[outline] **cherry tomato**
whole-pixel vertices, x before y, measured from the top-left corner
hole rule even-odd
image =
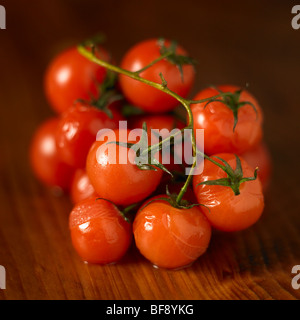
[[[76,47],[71,47],[58,55],[53,60],[46,71],[45,78],[45,92],[48,100],[51,106],[57,113],[61,113],[70,108],[77,99],[89,100],[91,96],[96,97],[98,96],[98,90],[97,85],[102,83],[104,81],[106,74],[106,69],[88,60],[79,53]],[[98,47],[97,52],[98,57],[106,61],[110,61],[109,56],[107,51],[101,47]]]
[[[55,118],[51,118],[41,124],[33,136],[30,149],[30,159],[32,168],[37,178],[47,185],[53,187],[58,187],[64,190],[68,190],[75,170],[63,161],[58,153],[55,134],[58,125],[59,119]]]
[[[178,104],[177,100],[167,94],[148,85],[120,74],[120,87],[128,101],[145,111],[153,113],[159,113],[169,111],[175,108]],[[163,59],[152,66],[148,69],[140,73],[141,77],[160,84],[162,81],[159,75],[161,72],[168,84],[168,88],[178,94],[182,97],[186,97],[189,93],[194,83],[195,73],[193,66],[189,65],[183,65],[183,82],[182,80],[180,72],[177,66],[166,59]],[[160,57],[160,45],[158,39],[151,39],[140,42],[129,50],[125,55],[121,63],[121,68],[134,72],[140,70],[156,59]],[[187,53],[182,47],[178,46],[175,53],[182,55],[187,55]],[[165,42],[166,47],[170,47],[170,41]]]
[[[223,103],[219,101],[208,103],[191,104],[191,107],[194,118],[194,129],[204,129],[204,142],[205,153],[209,155],[225,152],[240,154],[252,148],[261,141],[263,134],[262,125],[263,117],[261,108],[255,98],[247,91],[244,89],[240,95],[239,102],[251,102],[253,106],[249,104],[242,106],[238,109],[238,121],[234,131],[234,118],[233,111]],[[217,88],[207,88],[199,92],[193,99],[198,100],[207,98],[218,95],[220,90],[224,92],[235,92],[241,88],[231,85],[224,85]]]
[[[97,195],[89,179],[85,170],[83,169],[77,169],[75,172],[72,182],[70,192],[71,199],[74,204],[81,202],[81,201],[90,198],[94,197],[93,198],[97,197]]]
[[[129,137],[130,130],[122,129],[120,130],[113,130],[102,136],[107,137],[105,141],[96,141],[92,146],[87,157],[87,164],[86,168],[88,176],[96,192],[100,197],[112,201],[118,205],[129,205],[142,200],[149,196],[156,188],[160,182],[162,176],[162,172],[159,168],[157,171],[149,170],[141,170],[134,162],[136,153],[131,149],[114,144],[105,144],[112,141],[135,143],[138,141],[137,135],[130,140]]]
[[[172,207],[166,200],[156,200],[150,203],[149,202],[160,197],[167,197],[165,194],[149,199],[148,206],[143,205],[136,215],[133,225],[133,231],[136,245],[142,255],[156,266],[171,269],[187,266],[193,262],[207,250],[211,237],[211,227],[208,221],[197,206],[190,209],[179,209]]]
[[[242,154],[242,156],[248,163],[250,165],[254,168],[258,167],[259,168],[258,175],[262,183],[264,191],[266,191],[269,185],[270,179],[271,179],[272,165],[272,161],[270,153],[268,148],[264,142],[262,142],[250,150]]]
[[[201,210],[206,216],[214,228],[224,231],[237,231],[245,229],[254,224],[260,217],[263,211],[264,205],[264,198],[261,183],[259,179],[245,182],[240,185],[240,194],[236,196],[230,187],[215,185],[199,185],[199,183],[210,180],[216,180],[227,177],[227,174],[219,167],[205,158],[203,171],[200,175],[195,175],[193,181],[193,188],[199,204],[202,204]],[[236,167],[236,159],[234,154],[228,154],[224,153],[215,155],[226,161],[234,170]],[[240,157],[243,174],[244,177],[253,177],[254,170],[244,159]],[[213,157],[217,162],[222,163],[219,159]]]
[[[112,107],[111,110],[113,117],[111,118],[103,111],[102,111],[85,103],[79,102],[77,104],[63,113],[57,129],[57,143],[59,151],[63,160],[70,165],[76,168],[85,168],[87,155],[90,148],[94,141],[96,141],[96,136],[98,131],[105,128],[114,129],[118,127],[119,121],[123,119],[121,114],[116,107]]]
[[[119,210],[115,205],[108,201],[94,198],[90,198],[82,201],[75,205],[69,217],[69,225],[73,246],[81,258],[83,260],[90,263],[99,264],[107,264],[119,261],[126,253],[132,241],[132,228],[131,224],[125,221]]]

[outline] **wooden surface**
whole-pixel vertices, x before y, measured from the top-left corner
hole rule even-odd
[[[300,242],[299,167],[300,69],[300,31],[293,30],[291,25],[293,1],[158,1],[126,1],[34,0],[22,1],[10,0],[1,2],[7,9],[7,29],[0,32],[0,264],[6,268],[7,277],[6,290],[0,290],[0,299],[247,299],[300,299],[300,290],[294,290],[291,285],[291,270],[294,265],[300,265]],[[230,234],[214,233],[209,251],[189,268],[177,271],[154,269],[133,247],[123,261],[116,265],[104,266],[88,265],[81,262],[71,245],[68,229],[68,217],[71,207],[68,196],[57,198],[33,177],[28,161],[28,146],[35,128],[52,113],[44,97],[42,81],[44,71],[50,59],[63,48],[100,31],[106,32],[108,38],[107,45],[117,61],[131,45],[145,38],[157,36],[163,36],[178,40],[199,62],[195,91],[211,84],[232,83],[242,85],[249,83],[249,89],[260,101],[265,113],[265,139],[270,148],[274,161],[274,172],[271,186],[266,196],[266,207],[262,219],[253,227],[243,232]]]

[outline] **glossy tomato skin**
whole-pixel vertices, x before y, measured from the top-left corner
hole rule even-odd
[[[204,169],[202,173],[194,176],[193,183],[193,187],[198,203],[202,204],[201,210],[206,216],[214,228],[224,231],[239,231],[247,228],[253,225],[260,217],[264,208],[264,199],[262,187],[259,177],[253,181],[244,182],[240,186],[240,195],[236,196],[230,187],[211,185],[197,185],[202,182],[209,180],[216,180],[222,178],[226,178],[227,174],[220,168],[208,160],[204,160]],[[241,156],[240,158],[244,177],[253,177],[254,170]],[[234,170],[236,166],[236,159],[234,154],[223,153],[215,155],[228,162]],[[217,162],[221,163],[219,159],[214,158]]]
[[[130,131],[123,129],[109,131],[104,141],[96,141],[92,146],[87,157],[87,164],[86,168],[88,176],[97,194],[101,197],[112,201],[118,205],[129,205],[142,200],[152,194],[160,182],[163,173],[159,168],[157,171],[149,170],[140,170],[134,162],[135,155],[134,151],[123,146],[119,146],[115,144],[111,144],[107,145],[106,142],[111,142],[115,141],[136,143],[138,141],[128,139]],[[121,156],[121,162],[119,160]]]
[[[119,123],[123,118],[120,112],[116,107],[112,107],[111,109],[113,117],[111,118],[103,111],[100,110],[85,103],[79,102],[66,111],[61,115],[61,119],[58,125],[57,133],[57,146],[63,160],[71,166],[78,168],[85,168],[86,164],[86,158],[91,145],[95,142],[98,131],[105,128],[114,129],[118,127]]]
[[[97,197],[97,195],[89,179],[85,170],[83,169],[77,169],[74,174],[74,176],[72,180],[70,191],[70,196],[73,204],[75,204],[81,202],[81,201],[89,198],[93,198]]]
[[[169,111],[175,108],[178,104],[177,100],[170,96],[154,88],[123,75],[120,75],[120,87],[127,100],[138,107],[147,112],[154,113],[160,113]],[[160,72],[163,75],[168,84],[168,88],[178,94],[182,97],[186,97],[189,93],[194,83],[195,73],[193,66],[189,65],[183,65],[183,82],[177,66],[164,59],[158,62],[146,70],[140,73],[141,77],[157,83],[161,83]],[[132,72],[138,71],[160,56],[160,46],[158,43],[158,39],[150,39],[141,42],[132,47],[125,55],[121,63],[121,67]],[[185,50],[182,47],[178,46],[176,53],[183,55],[187,54]],[[166,41],[166,46],[170,46],[170,41]]]
[[[250,165],[254,168],[258,167],[259,168],[258,173],[258,175],[262,183],[263,189],[265,191],[268,189],[271,178],[273,165],[272,162],[272,158],[269,150],[265,142],[262,142],[250,150],[246,152],[241,155],[248,163]]]
[[[245,105],[239,108],[238,113],[238,122],[233,132],[234,122],[234,117],[231,109],[221,102],[212,102],[208,104],[204,103],[196,104],[192,104],[191,107],[194,119],[194,129],[204,129],[204,143],[205,153],[209,155],[225,152],[240,154],[254,147],[261,141],[263,134],[262,124],[263,122],[263,116],[262,111],[256,99],[247,91],[243,89],[239,101],[249,101],[256,107],[257,114],[251,105]],[[219,91],[214,88],[206,88],[198,93],[193,100],[199,100],[218,95]],[[224,92],[235,92],[241,88],[231,85],[224,85],[217,88]]]
[[[125,221],[117,207],[108,201],[94,198],[90,198],[82,201],[75,205],[69,217],[69,225],[73,246],[81,258],[83,260],[89,263],[98,264],[107,264],[119,261],[126,253],[132,241],[132,228],[131,224]]]
[[[55,132],[56,132],[59,120],[58,118],[50,118],[41,124],[35,133],[32,139],[30,149],[30,160],[32,169],[36,177],[44,184],[51,187],[58,187],[65,191],[69,190],[72,179],[74,173],[74,169],[64,162],[59,155],[57,148]]]
[[[98,90],[97,85],[100,84],[104,81],[106,74],[106,69],[88,60],[78,52],[77,47],[71,47],[57,55],[50,64],[47,70],[46,69],[44,84],[46,97],[54,111],[61,113],[70,108],[74,103],[78,99],[88,100],[92,97],[98,97]],[[97,53],[100,58],[106,61],[110,61],[108,52],[104,48],[99,47]]]
[[[143,256],[155,265],[162,268],[173,269],[181,268],[190,264],[200,257],[207,249],[211,238],[211,227],[208,221],[197,206],[190,209],[177,209],[171,206],[167,201],[161,200],[156,200],[146,206],[142,205],[134,220],[133,227],[134,238],[137,247]],[[168,197],[165,195],[160,195],[148,200],[150,201],[162,197]]]

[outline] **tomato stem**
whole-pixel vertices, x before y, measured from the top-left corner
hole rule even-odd
[[[147,65],[139,70],[138,70],[134,72],[136,75],[140,75],[143,72],[151,67],[158,62],[166,58],[172,54],[172,52],[166,52],[166,53],[160,56],[156,59],[151,62]]]
[[[180,134],[182,134],[187,127],[184,128],[172,135],[167,137],[158,143],[150,146],[141,153],[143,154],[147,154],[151,152],[153,150],[157,150],[170,140],[172,137],[174,138]]]
[[[176,202],[179,206],[181,202],[183,197],[187,190],[187,189],[191,182],[192,177],[192,173],[194,170],[196,166],[196,161],[195,159],[191,168],[188,176],[183,187],[181,189],[176,199]]]

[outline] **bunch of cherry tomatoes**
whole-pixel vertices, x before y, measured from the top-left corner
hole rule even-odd
[[[190,104],[194,129],[204,129],[204,169],[200,174],[194,175],[189,184],[185,185],[184,166],[172,163],[167,166],[168,171],[176,173],[172,177],[158,167],[142,169],[132,161],[125,163],[110,163],[110,156],[101,145],[110,142],[121,142],[124,137],[128,138],[130,129],[141,128],[145,122],[148,129],[181,129],[187,126],[187,119],[178,116],[179,102],[171,95],[125,75],[113,72],[80,54],[76,46],[59,53],[50,64],[45,75],[45,94],[56,115],[40,125],[33,137],[30,152],[31,164],[36,177],[47,186],[58,188],[68,193],[74,205],[69,217],[69,227],[73,245],[81,259],[89,263],[106,264],[117,262],[123,257],[133,242],[143,256],[156,266],[166,268],[177,268],[189,265],[206,251],[211,239],[212,229],[227,231],[243,230],[254,224],[262,214],[264,206],[264,191],[269,182],[271,162],[270,155],[263,141],[263,113],[257,101],[247,90],[231,85],[204,88],[192,100],[212,98],[206,102]],[[132,72],[143,78],[156,83],[163,82],[167,88],[186,100],[195,82],[195,67],[189,63],[187,52],[179,45],[159,39],[150,39],[138,43],[126,52],[118,67]],[[97,59],[113,64],[114,60],[102,44],[94,44],[89,49]],[[125,157],[135,157],[133,150],[117,143],[116,148],[117,153],[125,151]],[[108,134],[105,141],[96,138],[98,131],[106,128],[115,134]],[[119,121],[127,121],[129,129],[119,128]],[[186,190],[178,202],[178,195],[184,185]],[[238,184],[238,192],[234,192],[231,184]],[[170,54],[165,53],[172,45],[174,51]],[[258,177],[254,170],[259,166]],[[138,143],[128,139],[131,144]]]

